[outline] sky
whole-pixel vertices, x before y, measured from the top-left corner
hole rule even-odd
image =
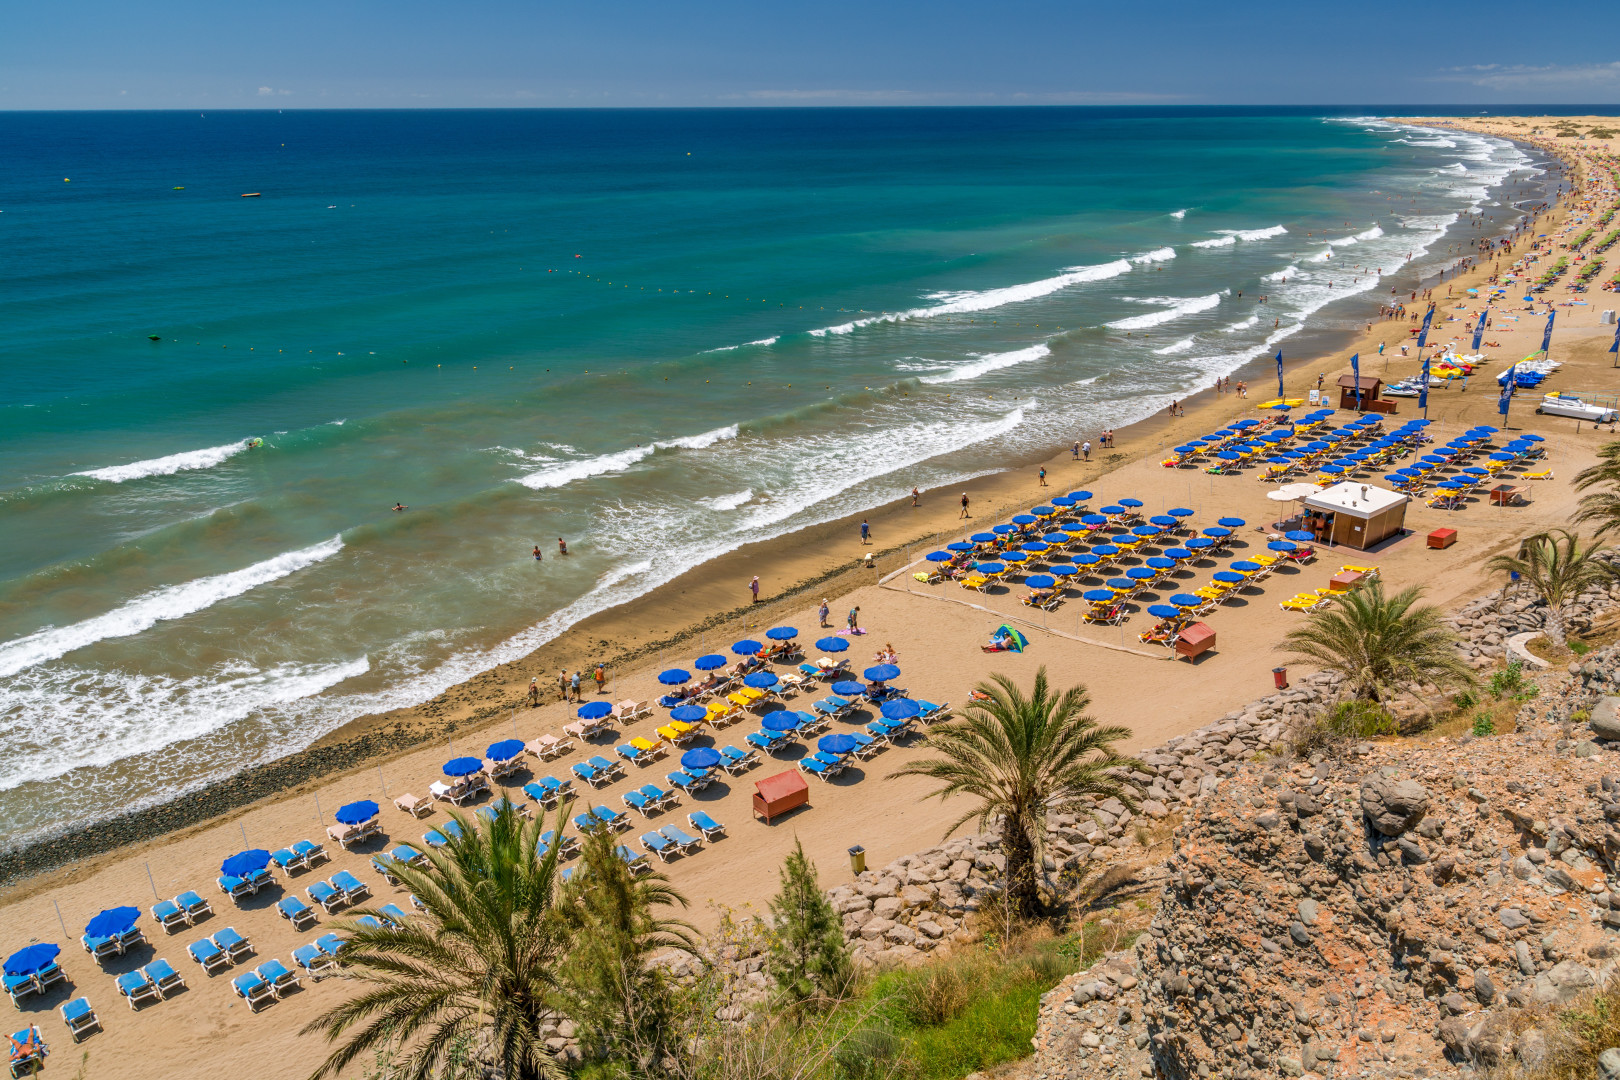
[[[0,109],[563,107],[862,105],[1584,104],[1620,102],[1620,54],[1609,4],[1578,0],[1552,8],[1490,0],[1465,6],[1418,1],[1395,8],[1305,2],[1228,4],[1163,0],[1098,3],[1087,0],[824,0],[793,4],[756,0],[461,0],[279,0],[247,4],[200,0],[59,0],[9,6],[0,38]]]

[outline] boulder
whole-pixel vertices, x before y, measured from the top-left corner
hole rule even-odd
[[[1385,837],[1398,837],[1416,825],[1428,810],[1429,792],[1417,781],[1371,778],[1363,783],[1360,795],[1360,804],[1364,815],[1375,830]]]
[[[1603,696],[1591,710],[1589,724],[1592,731],[1599,738],[1614,740],[1620,740],[1620,696]]]

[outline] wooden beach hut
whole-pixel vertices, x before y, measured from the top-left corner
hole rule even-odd
[[[1410,500],[1405,494],[1363,483],[1348,480],[1303,498],[1304,518],[1302,527],[1316,534],[1320,541],[1365,550],[1403,531],[1405,509]]]

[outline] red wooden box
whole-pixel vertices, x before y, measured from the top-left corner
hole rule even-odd
[[[754,813],[763,817],[766,823],[792,809],[808,803],[808,785],[803,775],[792,770],[757,780],[753,804]]]
[[[1427,546],[1432,549],[1444,549],[1455,543],[1457,534],[1455,529],[1447,528],[1441,528],[1433,531],[1427,536]]]
[[[1183,628],[1177,638],[1174,649],[1177,655],[1190,658],[1195,657],[1214,647],[1216,643],[1216,633],[1206,624],[1198,621]]]

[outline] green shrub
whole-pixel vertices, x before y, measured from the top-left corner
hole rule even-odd
[[[1471,730],[1473,735],[1477,737],[1485,737],[1495,735],[1496,729],[1493,716],[1487,711],[1482,711],[1476,715]]]
[[[1395,734],[1397,730],[1396,722],[1389,712],[1376,703],[1363,700],[1342,701],[1332,707],[1326,715],[1325,721],[1332,734],[1346,738],[1361,739]]]
[[[1522,662],[1516,660],[1508,664],[1506,668],[1493,674],[1487,684],[1487,689],[1493,698],[1498,700],[1517,695],[1525,686],[1522,670]]]
[[[1584,642],[1572,639],[1569,639],[1567,644],[1571,651],[1578,656],[1584,656],[1592,650],[1592,646]]]
[[[1467,710],[1478,704],[1480,698],[1470,689],[1464,689],[1453,695],[1452,700],[1454,707],[1461,710]]]

